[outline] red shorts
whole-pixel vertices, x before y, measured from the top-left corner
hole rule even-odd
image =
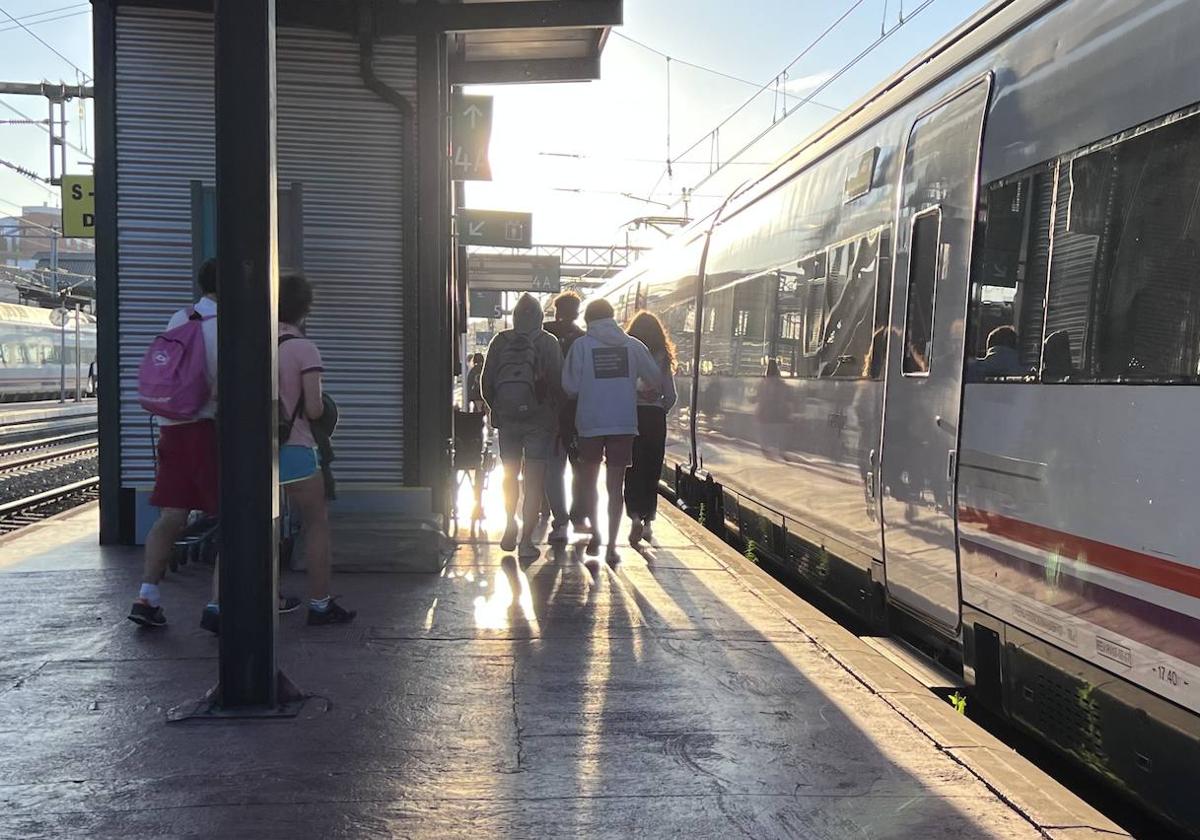
[[[632,451],[635,435],[609,435],[592,437],[579,437],[578,442],[579,456],[582,462],[597,465],[601,462],[602,455],[607,466],[611,468],[628,467],[632,462]]]
[[[198,510],[210,515],[217,515],[219,507],[219,468],[216,425],[211,419],[182,424],[162,426],[159,431],[158,455],[156,480],[150,503],[155,507]]]

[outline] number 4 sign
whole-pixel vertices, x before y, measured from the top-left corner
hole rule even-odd
[[[493,98],[489,96],[455,94],[452,101],[451,142],[451,172],[453,180],[492,180],[488,156],[493,110]]]

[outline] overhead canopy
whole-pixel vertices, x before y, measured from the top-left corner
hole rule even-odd
[[[600,58],[610,27],[622,22],[622,0],[575,0],[571,2],[530,2],[526,0],[464,0],[449,16],[446,29],[453,32],[451,47],[451,81],[455,84],[578,81],[598,79],[600,74]]]

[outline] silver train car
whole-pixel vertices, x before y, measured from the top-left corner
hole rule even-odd
[[[961,667],[976,702],[1021,725],[1182,827],[1200,827],[1200,453],[1195,430],[1200,409],[1200,73],[1200,4],[1192,0],[1004,0],[991,5],[811,137],[764,176],[739,188],[721,208],[603,287],[621,319],[644,307],[662,316],[679,346],[679,405],[670,419],[664,486],[709,526],[754,544],[754,551],[886,632],[904,633]]]
[[[0,302],[0,402],[58,397],[60,393],[62,338],[55,310]],[[76,391],[78,370],[80,390],[90,395],[95,393],[94,363],[96,356],[96,333],[95,318],[86,312],[80,315],[78,348],[76,342],[75,314],[68,311],[65,343],[66,389],[72,396]]]

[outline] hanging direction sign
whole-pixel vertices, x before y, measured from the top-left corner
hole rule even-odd
[[[75,238],[95,238],[95,228],[94,175],[64,175],[61,180],[63,232],[65,236]]]
[[[488,157],[493,111],[493,97],[487,96],[455,94],[452,101],[451,140],[451,176],[453,180],[463,181],[474,180],[491,180],[492,176]]]
[[[502,291],[492,291],[486,290],[469,290],[468,297],[468,317],[477,318],[497,319],[503,317]]]
[[[555,256],[484,254],[473,253],[468,256],[468,288],[473,291],[527,291],[549,293],[558,293],[561,289],[560,259]]]
[[[463,245],[480,245],[519,248],[528,248],[532,246],[532,214],[503,211],[460,209],[457,214],[459,243]]]

